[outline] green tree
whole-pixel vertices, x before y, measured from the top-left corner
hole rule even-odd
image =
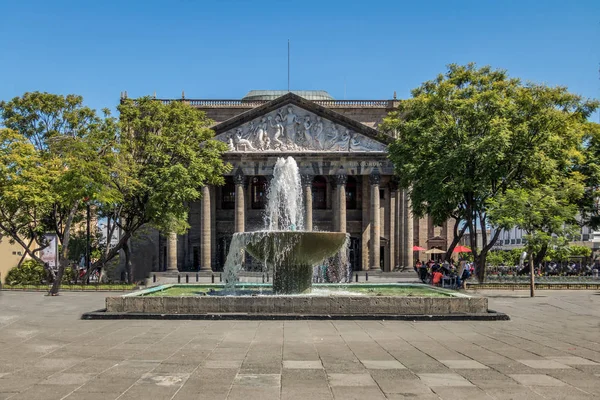
[[[448,252],[448,257],[463,233],[468,231],[472,243],[476,243],[477,230],[481,228],[484,245],[482,249],[472,248],[477,266],[485,266],[487,254],[497,240],[500,230],[491,238],[487,238],[485,227],[490,225],[488,211],[492,200],[511,189],[517,189],[523,185],[542,185],[559,171],[568,168],[578,156],[582,136],[590,126],[586,119],[598,106],[597,102],[584,99],[568,92],[566,88],[522,83],[517,79],[509,77],[506,71],[486,67],[478,68],[473,64],[463,65],[449,65],[447,72],[413,90],[411,99],[401,102],[397,111],[391,113],[383,122],[382,129],[394,133],[398,139],[389,147],[389,157],[394,164],[401,185],[409,190],[414,214],[419,217],[428,213],[438,225],[450,219],[455,221],[454,238]],[[485,268],[478,268],[478,278],[481,282],[485,276]]]
[[[576,217],[578,209],[577,202],[582,197],[584,190],[583,182],[584,178],[581,174],[575,172],[570,174],[563,174],[556,176],[544,184],[525,185],[518,188],[511,188],[493,198],[488,200],[490,222],[501,228],[511,228],[516,226],[524,230],[527,234],[527,252],[534,255],[534,265],[537,265],[543,261],[549,248],[556,254],[567,252],[568,238],[576,224]]]
[[[0,231],[19,243],[32,258],[41,262],[36,251],[47,246],[43,238],[43,233],[52,232],[57,234],[61,248],[59,255],[59,267],[49,294],[58,294],[63,275],[69,261],[69,245],[71,230],[80,213],[84,200],[114,202],[119,192],[111,191],[107,184],[112,168],[116,136],[115,123],[105,112],[104,118],[98,116],[95,111],[83,105],[83,100],[80,96],[70,95],[65,96],[36,92],[32,92],[0,104],[0,117],[5,128],[0,134],[0,154],[2,158],[0,180]]]
[[[595,229],[600,228],[600,208],[599,204],[600,192],[600,124],[590,124],[590,129],[585,133],[583,144],[583,150],[584,160],[575,168],[585,176],[585,192],[579,202],[580,224],[589,226]]]
[[[202,112],[183,102],[173,102],[166,104],[148,97],[133,100],[129,99],[123,101],[118,108],[120,115],[119,127],[120,131],[118,166],[117,171],[111,177],[111,183],[121,196],[120,201],[103,205],[100,209],[102,216],[108,219],[109,230],[119,227],[123,232],[119,243],[94,264],[88,273],[114,257],[120,249],[124,249],[125,263],[130,282],[134,277],[134,267],[131,262],[129,244],[131,237],[145,225],[150,225],[162,231],[182,233],[189,228],[187,220],[188,203],[200,199],[202,186],[209,184],[220,184],[224,182],[223,174],[230,170],[230,165],[223,163],[222,155],[227,149],[225,144],[214,139],[214,132],[209,128],[213,122]]]

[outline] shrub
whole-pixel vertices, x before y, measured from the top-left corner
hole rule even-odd
[[[74,268],[70,267],[66,267],[63,274],[62,279],[62,283],[65,284],[69,284],[74,282],[77,272]]]
[[[21,284],[38,285],[43,283],[46,277],[46,272],[44,269],[43,265],[33,260],[26,260],[21,265],[10,270],[6,277],[6,284],[13,285]]]

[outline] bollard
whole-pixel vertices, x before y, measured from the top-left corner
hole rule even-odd
[[[355,282],[358,283],[359,279],[359,277],[357,273],[355,276]]]
[[[178,273],[178,283],[181,283],[181,277]]]
[[[186,283],[189,283],[189,276],[187,273],[185,276]]]
[[[365,281],[368,281],[368,272],[366,272],[365,275]]]
[[[265,276],[263,273],[262,278],[262,283],[265,283]]]
[[[156,276],[157,275],[153,274],[153,283],[157,282],[156,281]]]
[[[220,272],[219,277],[219,281],[222,282],[222,275]]]
[[[199,275],[200,274],[196,273],[196,282],[199,282]]]
[[[214,283],[215,281],[215,279],[214,274],[211,274],[211,283]]]
[[[267,271],[266,276],[266,281],[268,284],[269,280],[269,275]]]

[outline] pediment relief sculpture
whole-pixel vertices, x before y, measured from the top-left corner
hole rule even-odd
[[[290,104],[223,133],[219,134],[216,138],[228,144],[228,149],[233,152],[294,151],[361,152],[369,151],[374,152],[382,152],[386,150],[386,145],[319,116],[311,112]]]

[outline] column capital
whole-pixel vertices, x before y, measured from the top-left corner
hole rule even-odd
[[[303,186],[311,186],[314,178],[314,176],[310,174],[302,174],[301,177],[301,182]]]
[[[233,178],[235,185],[240,185],[244,186],[246,183],[246,177],[241,169],[238,169],[234,175]]]
[[[378,170],[376,168],[369,176],[369,181],[371,185],[377,185],[380,183],[381,179],[381,175],[380,175]]]
[[[335,175],[335,181],[337,185],[346,185],[347,181],[347,175],[345,174],[340,173],[340,174]]]

